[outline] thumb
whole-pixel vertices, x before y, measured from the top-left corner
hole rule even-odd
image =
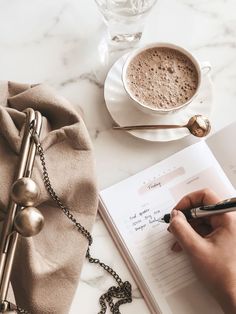
[[[192,254],[196,253],[201,247],[205,243],[203,238],[196,232],[188,222],[185,217],[183,213],[179,210],[174,209],[172,212],[171,217],[171,221],[169,227],[169,229],[171,232],[175,237],[181,246],[187,253]]]

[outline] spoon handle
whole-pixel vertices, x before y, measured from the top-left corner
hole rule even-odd
[[[116,130],[137,130],[154,129],[165,129],[180,128],[187,127],[184,125],[132,125],[128,126],[113,126],[113,129]]]

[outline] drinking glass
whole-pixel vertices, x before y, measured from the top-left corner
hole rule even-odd
[[[132,46],[139,42],[143,31],[146,18],[150,11],[157,1],[158,0],[95,0],[96,3],[99,9],[102,14],[104,22],[107,26],[107,33],[110,44],[119,45]]]

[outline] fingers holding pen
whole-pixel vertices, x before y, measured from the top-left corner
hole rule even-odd
[[[198,207],[204,205],[214,204],[218,202],[220,200],[214,192],[208,189],[203,189],[188,194],[183,197],[176,205],[174,209],[172,210],[171,215],[171,219],[176,215],[176,211],[184,211],[182,210]],[[203,219],[199,219],[194,221],[191,221],[191,224],[194,228],[200,225],[204,222],[208,222],[208,218]]]
[[[187,220],[183,212],[183,210],[201,206],[204,205],[215,204],[220,201],[219,197],[212,191],[208,189],[204,189],[189,194],[181,199],[172,211],[170,224],[168,230],[172,233],[176,240],[171,249],[176,252],[180,252],[183,248],[187,253],[193,257],[209,248],[209,245],[215,242],[218,234],[224,230],[228,230],[229,226],[236,223],[236,213],[228,213],[219,215],[215,215],[210,217]]]
[[[195,231],[203,237],[207,237],[212,231],[212,230],[211,226],[203,222],[198,221],[201,219],[197,219],[199,220],[196,220],[191,223],[190,224]],[[171,250],[177,253],[182,251],[182,247],[177,241],[172,245]],[[168,231],[171,232],[170,228],[168,226]]]
[[[179,210],[173,209],[171,217],[171,221],[169,227],[170,232],[174,235],[180,246],[176,245],[175,245],[173,249],[178,251],[180,250],[179,246],[189,253],[192,252],[198,252],[198,250],[202,245],[206,245],[204,243],[204,239],[194,230],[187,220],[183,213]]]

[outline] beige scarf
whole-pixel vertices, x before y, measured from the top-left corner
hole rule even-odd
[[[22,137],[25,114],[21,112],[26,108],[30,107],[41,112],[43,116],[43,125],[41,135],[41,142],[44,149],[47,166],[52,185],[62,200],[72,211],[76,219],[90,231],[94,221],[97,208],[98,196],[94,170],[94,161],[89,136],[83,121],[79,115],[64,98],[58,96],[48,87],[44,85],[36,85],[32,86],[3,81],[0,85],[0,209],[3,213],[9,201],[9,194],[18,160]],[[45,218],[45,224],[42,232],[31,238],[20,238],[17,247],[11,279],[16,301],[19,306],[34,314],[63,314],[68,313],[71,302],[77,286],[88,243],[82,234],[77,231],[73,225],[51,199],[44,187],[42,179],[42,169],[37,156],[32,177],[39,186],[41,192],[39,202],[35,205],[43,214]]]

